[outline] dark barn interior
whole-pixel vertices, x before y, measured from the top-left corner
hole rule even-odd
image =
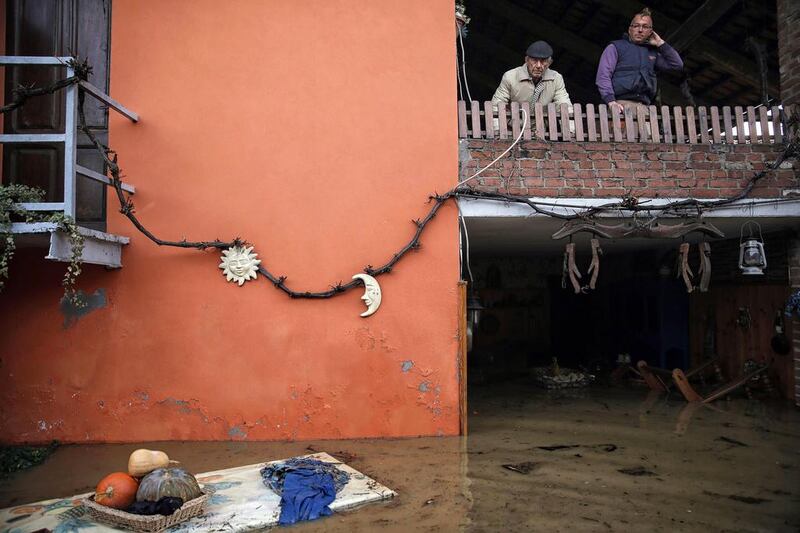
[[[594,84],[597,62],[605,46],[625,33],[632,16],[647,5],[633,0],[573,0],[553,1],[491,0],[466,0],[465,5],[470,20],[463,43],[466,75],[471,98],[480,101],[490,100],[504,72],[523,63],[524,51],[531,42],[542,39],[548,41],[554,49],[553,68],[562,74],[573,102],[601,103]],[[701,2],[680,0],[649,5],[653,15],[653,30],[680,52],[685,64],[684,75],[664,75],[659,79],[661,103],[668,105],[757,105],[766,99],[777,102],[779,94],[776,13],[775,3],[750,0]]]
[[[517,530],[566,530],[548,522],[550,516],[573,516],[590,531],[614,530],[635,522],[652,531],[791,531],[797,528],[796,495],[800,492],[792,444],[797,438],[797,409],[788,401],[794,394],[792,354],[774,350],[776,316],[780,316],[789,293],[786,239],[793,235],[777,220],[763,236],[769,267],[762,277],[743,277],[738,266],[739,239],[731,238],[712,242],[712,277],[709,291],[688,293],[676,270],[678,241],[604,240],[596,288],[576,295],[569,281],[562,283],[562,260],[565,243],[548,238],[557,224],[534,217],[521,220],[466,219],[471,253],[465,278],[473,278],[470,302],[480,307],[467,358],[470,469],[485,468],[471,486],[474,501],[487,512],[476,519],[489,530],[504,530],[504,524],[523,516],[535,516]],[[666,377],[660,377],[671,388],[665,392],[651,390],[639,375],[614,373],[629,366],[619,355],[628,354],[632,366],[641,359],[653,367],[689,369],[710,360],[718,360],[718,372],[711,367],[694,387],[704,395],[743,372],[749,360],[766,367],[767,378],[709,404],[687,402]],[[542,373],[568,375],[575,371],[593,376],[585,386],[550,388],[541,379]],[[576,238],[577,264],[585,277],[590,259],[588,239]],[[499,494],[512,494],[515,501],[536,502],[531,513],[509,504],[492,507]],[[694,269],[698,259],[693,251],[688,260]],[[768,500],[761,507],[742,502]],[[598,519],[607,524],[603,530],[593,522]],[[729,225],[726,235],[737,233]]]
[[[710,291],[688,293],[678,273],[678,242],[604,241],[597,286],[577,294],[562,273],[563,241],[523,249],[500,249],[497,243],[481,242],[483,222],[471,221],[470,243],[472,247],[470,270],[474,279],[474,295],[481,306],[468,357],[470,385],[477,386],[507,381],[531,382],[531,373],[540,368],[580,369],[593,375],[597,387],[625,385],[611,380],[611,373],[624,361],[646,361],[651,367],[688,369],[718,356],[723,375],[738,376],[748,358],[770,366],[771,398],[792,396],[792,357],[775,353],[770,344],[775,334],[775,321],[791,291],[787,278],[786,232],[780,230],[764,235],[769,269],[763,276],[744,277],[738,270],[739,240],[731,239],[712,242],[713,262]],[[590,260],[589,245],[579,239],[577,263],[585,277]],[[698,264],[697,251],[690,252],[690,265]],[[535,231],[527,239],[536,243]]]

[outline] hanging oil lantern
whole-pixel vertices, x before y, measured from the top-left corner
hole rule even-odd
[[[467,299],[467,350],[468,352],[472,350],[472,346],[474,331],[477,327],[480,319],[481,311],[486,308],[482,305],[478,296],[472,291]]]
[[[763,275],[763,271],[766,267],[767,263],[760,226],[757,222],[749,221],[742,226],[740,233],[740,244],[739,267],[743,275]],[[747,239],[744,239],[743,235],[745,227],[747,227],[749,234]],[[753,233],[753,225],[758,229],[758,239]]]

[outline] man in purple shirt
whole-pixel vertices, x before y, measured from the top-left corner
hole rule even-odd
[[[633,17],[627,33],[621,39],[611,42],[602,53],[596,75],[596,84],[602,98],[609,106],[623,112],[626,105],[650,105],[654,100],[657,88],[656,71],[681,70],[684,64],[677,51],[665,42],[653,29],[653,24],[650,10],[646,8]]]

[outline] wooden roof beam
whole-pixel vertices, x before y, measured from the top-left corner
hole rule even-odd
[[[740,0],[706,0],[689,18],[666,38],[667,42],[681,52],[687,48],[712,26]]]

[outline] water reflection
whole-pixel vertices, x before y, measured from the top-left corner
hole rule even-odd
[[[297,531],[601,531],[612,530],[667,531],[795,531],[800,525],[800,482],[797,447],[800,415],[792,405],[739,400],[717,402],[713,405],[688,404],[675,394],[648,394],[648,390],[596,388],[548,393],[523,382],[470,388],[470,437],[347,440],[268,443],[236,442],[180,442],[62,447],[42,466],[0,482],[0,507],[86,491],[105,473],[121,469],[133,447],[162,449],[192,471],[201,472],[326,450],[399,493],[395,500],[293,527]],[[502,468],[504,464],[532,463],[526,473]]]

